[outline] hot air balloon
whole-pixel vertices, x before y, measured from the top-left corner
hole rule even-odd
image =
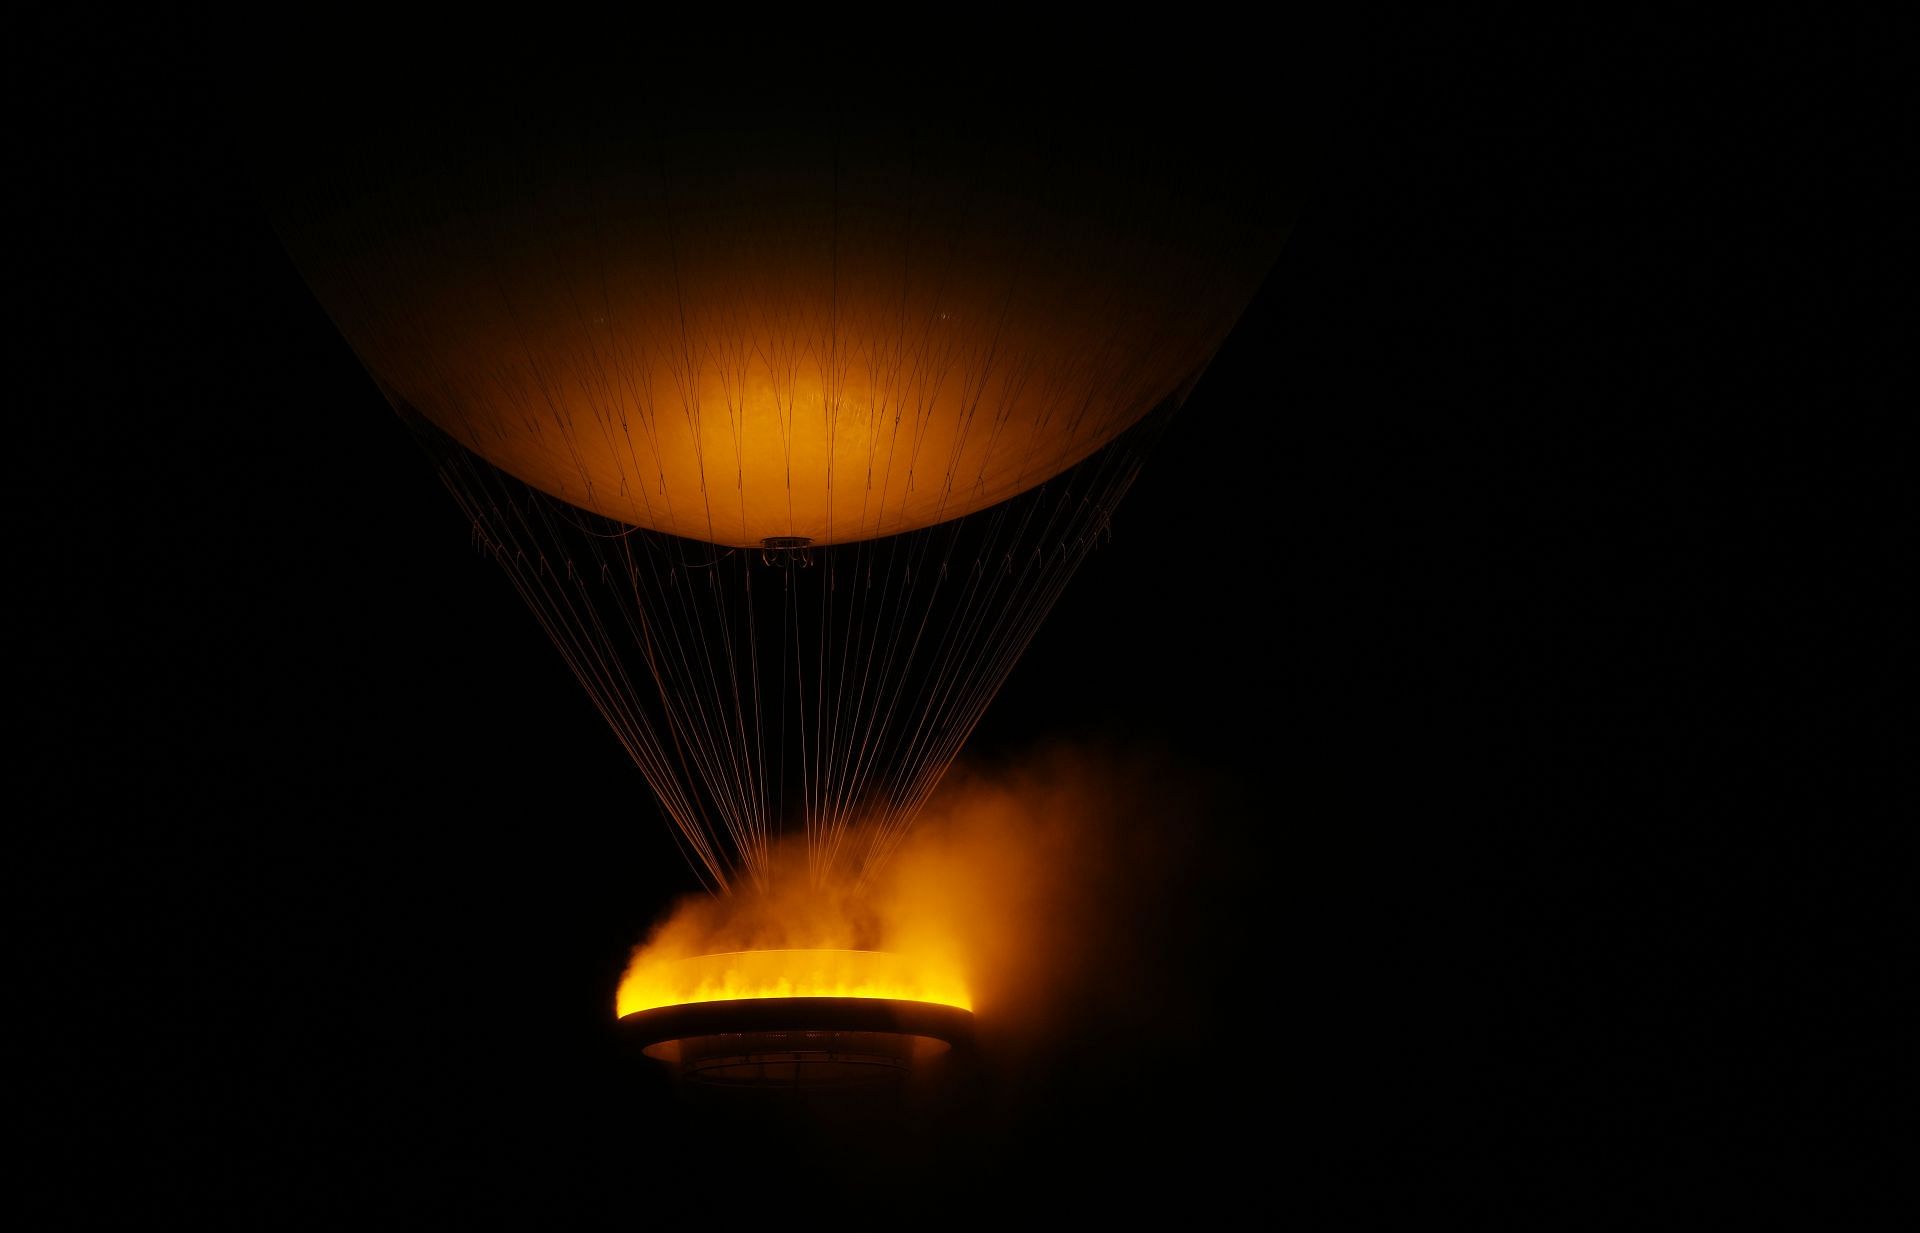
[[[460,107],[414,109],[309,134],[273,180],[281,231],[296,264],[388,400],[417,430],[485,553],[497,560],[640,769],[698,876],[715,892],[766,883],[782,828],[804,834],[809,877],[858,883],[885,862],[971,733],[1070,577],[1100,539],[1157,431],[1197,382],[1274,259],[1291,209],[1290,151],[1210,126],[1203,109],[1088,115],[699,109],[601,105],[476,121]],[[628,998],[620,1010],[657,1025],[707,997]],[[902,986],[858,995],[966,1010],[964,995],[933,996]],[[1248,482],[1223,433],[1221,483]]]

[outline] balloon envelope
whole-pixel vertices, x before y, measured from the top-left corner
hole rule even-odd
[[[792,539],[830,545],[919,529],[992,505],[1061,473],[1192,384],[1231,328],[1278,248],[1283,213],[1221,145],[1182,132],[982,131],[956,126],[853,125],[837,121],[640,126],[591,133],[496,134],[484,142],[391,141],[313,179],[282,231],[318,296],[383,389],[492,464],[559,499],[634,526],[731,546]]]

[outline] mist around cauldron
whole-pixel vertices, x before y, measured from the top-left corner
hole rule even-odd
[[[1198,1101],[1207,1087],[1188,1087],[1172,1059],[1197,1044],[1190,1025],[1215,1021],[1225,997],[1266,998],[1262,973],[1249,967],[1245,992],[1221,986],[1220,963],[1249,946],[1240,924],[1254,910],[1251,872],[1207,832],[1210,814],[1244,807],[1230,792],[1161,750],[1109,742],[1055,742],[1023,755],[960,764],[883,874],[863,889],[811,887],[802,864],[766,894],[691,895],[678,902],[635,951],[628,975],[688,954],[800,947],[879,947],[962,983],[975,1011],[974,1039],[965,1051],[940,1061],[892,1106],[837,1109],[814,1099],[688,1100],[655,1062],[623,1062],[634,1119],[625,1133],[673,1159],[662,1176],[695,1177],[773,1211],[795,1187],[821,1199],[885,1196],[900,1202],[957,1174],[994,1188],[1057,1185],[1058,1153],[1092,1148],[1082,1128],[1093,1109],[1108,1108],[1111,1121],[1097,1145],[1120,1167],[1165,1167],[1165,1140],[1157,1125],[1165,1100]],[[777,1145],[756,1155],[750,1181],[699,1148],[719,1136]],[[942,1209],[963,1212],[981,1195],[943,1193]],[[1214,1140],[1215,1129],[1200,1127],[1188,1148]],[[1254,1146],[1221,1142],[1222,1160]]]

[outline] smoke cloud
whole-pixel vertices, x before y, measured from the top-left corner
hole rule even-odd
[[[1159,1011],[1138,989],[1167,990],[1164,970],[1143,983],[1140,967],[1165,968],[1168,948],[1193,932],[1165,919],[1176,904],[1190,903],[1201,820],[1214,794],[1198,776],[1156,754],[1109,746],[1070,745],[1002,764],[958,766],[886,867],[864,887],[813,885],[798,839],[778,852],[770,889],[717,898],[701,894],[681,900],[634,955],[623,985],[627,988],[685,957],[743,950],[835,948],[889,951],[904,957],[933,987],[957,980],[975,1012],[981,1047],[1009,1061],[1091,1019],[1115,1026]]]

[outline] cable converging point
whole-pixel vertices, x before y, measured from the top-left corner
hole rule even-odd
[[[812,564],[812,538],[804,536],[775,536],[764,538],[761,542],[761,558],[764,565],[795,565],[806,567]]]

